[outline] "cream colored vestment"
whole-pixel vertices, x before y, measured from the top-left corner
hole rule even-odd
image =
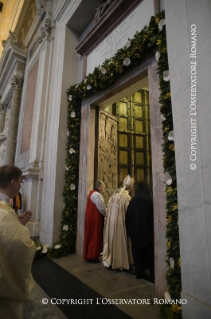
[[[127,236],[125,224],[125,218],[127,210],[128,205],[131,198],[128,191],[124,190],[119,198],[120,194],[120,190],[112,195],[108,203],[106,217],[104,233],[104,239],[103,260],[108,266],[112,266],[113,269],[122,268],[127,270],[131,267],[128,265],[133,264],[130,241],[129,237]]]
[[[27,296],[33,287],[34,283],[31,272],[31,267],[35,252],[35,247],[34,243],[30,237],[30,233],[28,229],[20,223],[18,218],[15,212],[10,205],[3,201],[0,201],[0,318],[10,319],[22,318],[22,305],[23,301]]]

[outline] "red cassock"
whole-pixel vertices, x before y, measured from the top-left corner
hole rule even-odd
[[[89,194],[87,200],[86,208],[85,225],[85,233],[84,244],[83,259],[86,260],[86,259],[93,260],[98,260],[99,256],[102,251],[103,241],[103,217],[102,215],[97,208],[95,204],[91,201],[90,196],[97,190],[92,190]]]

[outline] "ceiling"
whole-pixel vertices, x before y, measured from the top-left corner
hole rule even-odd
[[[2,10],[0,13],[0,58],[3,50],[2,41],[7,39],[10,31],[14,32],[23,4],[24,4],[25,0],[0,0],[0,1],[3,5]]]

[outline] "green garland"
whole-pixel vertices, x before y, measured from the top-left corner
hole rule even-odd
[[[169,174],[172,180],[171,184],[166,186],[166,213],[167,223],[166,227],[167,249],[166,260],[168,267],[166,275],[169,295],[173,300],[180,299],[181,283],[181,272],[180,257],[179,240],[178,217],[177,192],[176,175],[175,156],[174,152],[175,148],[173,140],[168,140],[169,132],[173,131],[173,125],[170,88],[170,81],[165,81],[164,78],[163,72],[169,70],[168,63],[167,49],[166,36],[166,32],[161,32],[158,38],[157,45],[158,43],[158,51],[160,55],[158,62],[159,85],[161,94],[159,99],[160,107],[160,111],[163,116],[162,126],[164,143],[163,144],[163,162],[164,172]],[[160,315],[159,313],[160,318],[177,319],[181,318],[181,309],[180,305],[174,304],[165,304],[161,306]]]
[[[164,117],[162,124],[163,134],[163,148],[164,156],[163,158],[164,172],[169,174],[172,180],[171,186],[166,185],[167,232],[166,230],[167,246],[166,261],[168,265],[168,270],[166,276],[168,287],[168,291],[173,299],[179,299],[181,288],[180,262],[179,245],[177,198],[176,176],[174,146],[174,142],[168,139],[169,132],[173,130],[170,87],[169,81],[164,81],[163,76],[163,72],[168,70],[168,63],[166,37],[165,26],[160,31],[158,25],[159,21],[164,19],[164,11],[151,18],[149,26],[145,26],[141,31],[136,33],[133,39],[128,39],[127,45],[118,51],[112,59],[107,59],[100,68],[95,68],[93,73],[88,75],[82,82],[76,85],[72,85],[67,91],[68,102],[67,133],[67,142],[66,149],[67,155],[66,159],[65,186],[63,193],[64,203],[64,208],[62,214],[60,230],[60,240],[46,253],[46,249],[43,250],[48,257],[58,258],[69,254],[75,251],[76,244],[78,191],[79,171],[79,156],[80,116],[82,100],[83,99],[109,88],[118,79],[136,65],[140,64],[146,56],[154,50],[159,52],[158,68],[160,91],[160,110]],[[177,305],[165,304],[161,306],[160,318],[181,318],[181,308]],[[38,243],[38,254],[41,255],[43,247]]]

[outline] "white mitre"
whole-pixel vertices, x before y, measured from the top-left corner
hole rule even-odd
[[[130,189],[133,185],[135,181],[134,178],[131,178],[130,175],[127,175],[123,182],[123,187],[130,187]]]
[[[123,182],[123,187],[122,187],[120,192],[118,196],[118,200],[120,198],[123,192],[126,188],[127,187],[133,188],[132,187],[135,181],[134,178],[131,178],[130,175],[127,175]]]

